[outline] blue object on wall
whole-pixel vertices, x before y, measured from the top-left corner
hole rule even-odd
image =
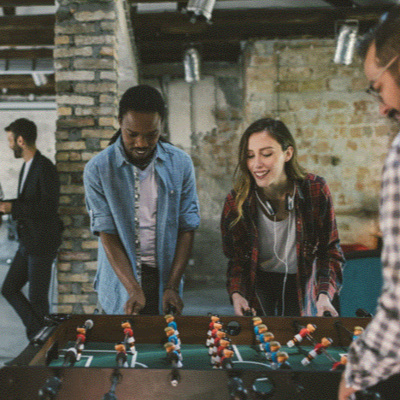
[[[364,257],[368,254],[359,254],[359,257],[355,256],[351,258],[347,258],[343,273],[343,285],[340,294],[340,315],[344,317],[356,317],[355,313],[357,309],[361,308],[370,313],[375,315],[378,297],[380,296],[383,282],[382,275],[382,265],[380,257]]]

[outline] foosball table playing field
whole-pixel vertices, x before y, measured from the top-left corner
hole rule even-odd
[[[291,317],[255,317],[215,316],[203,316],[54,315],[49,317],[48,327],[8,366],[0,369],[0,383],[4,399],[83,399],[88,400],[163,399],[218,399],[335,400],[342,371],[345,367],[348,346],[367,325],[371,318]],[[394,399],[393,393],[400,393],[399,376],[394,376],[366,392],[357,394],[357,399]]]

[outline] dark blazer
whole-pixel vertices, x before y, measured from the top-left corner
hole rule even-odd
[[[57,170],[54,164],[37,150],[35,154],[22,191],[17,199],[11,200],[12,204],[11,216],[17,221],[17,230],[20,243],[26,248],[29,253],[40,255],[48,254],[56,251],[61,244],[62,222],[58,215],[60,184]],[[21,169],[19,180],[20,187],[23,171]]]

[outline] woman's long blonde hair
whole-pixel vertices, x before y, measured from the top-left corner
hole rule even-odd
[[[236,204],[238,212],[238,217],[233,221],[232,226],[236,224],[242,217],[243,213],[243,205],[251,190],[255,185],[254,179],[247,167],[248,144],[249,138],[252,134],[265,131],[281,145],[283,152],[290,146],[293,148],[293,154],[290,160],[285,163],[285,171],[289,180],[300,180],[304,179],[306,172],[304,168],[299,165],[297,157],[297,150],[295,140],[286,126],[282,121],[269,118],[263,118],[254,122],[246,129],[241,138],[239,146],[238,163],[235,170],[234,179],[234,189],[236,193]]]

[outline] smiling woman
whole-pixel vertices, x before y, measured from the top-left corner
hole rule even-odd
[[[242,136],[239,147],[239,158],[234,189],[227,195],[221,219],[222,240],[224,252],[228,259],[228,290],[236,314],[241,315],[250,310],[258,315],[272,316],[321,315],[328,310],[334,317],[338,314],[332,303],[342,281],[343,254],[339,244],[339,239],[330,191],[324,179],[304,171],[297,161],[297,151],[294,139],[283,122],[269,118],[257,120],[249,126]]]

